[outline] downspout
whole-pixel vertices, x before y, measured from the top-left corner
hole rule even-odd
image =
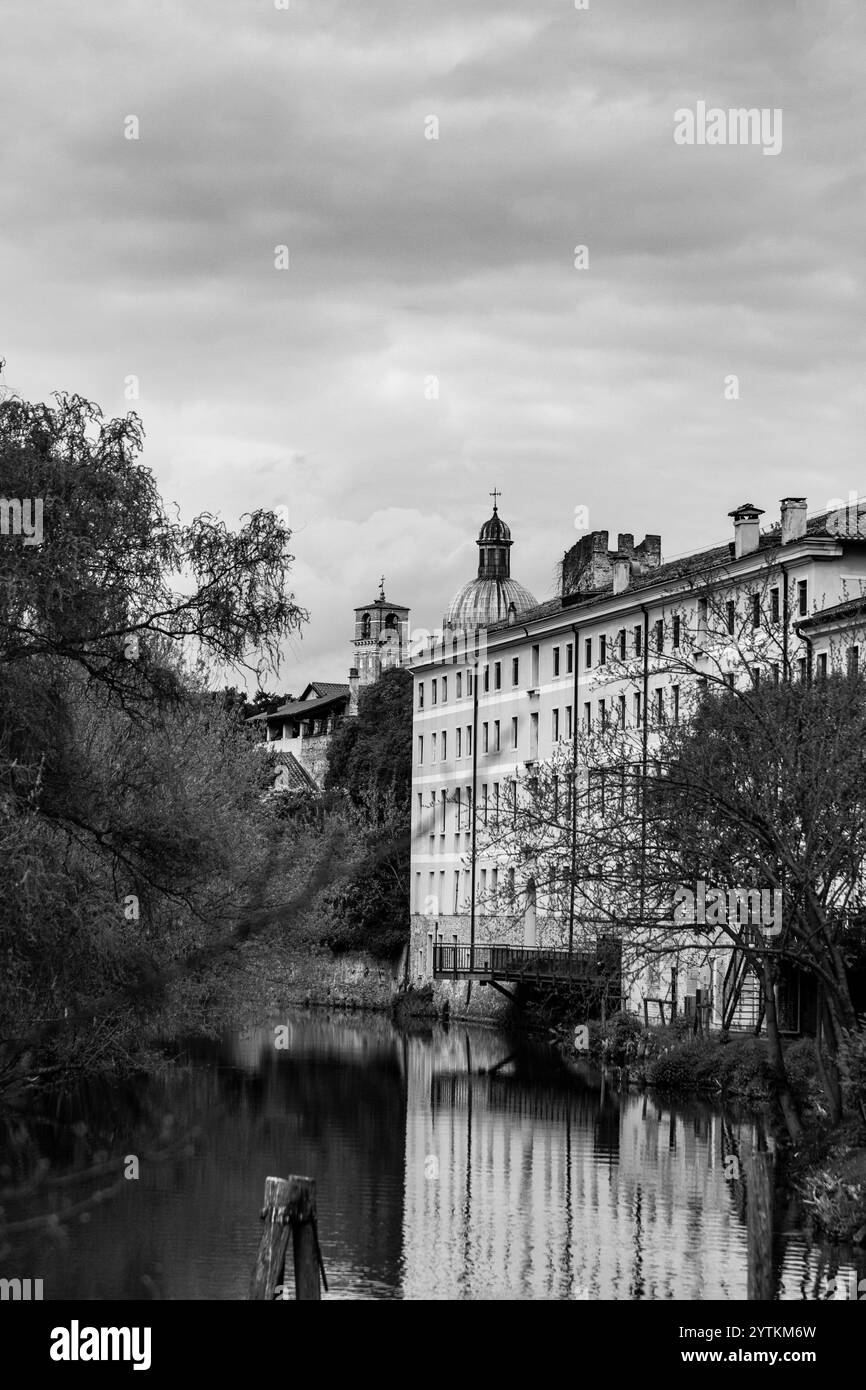
[[[644,617],[643,638],[643,681],[642,714],[643,725],[642,738],[641,854],[640,895],[639,899],[641,926],[644,918],[646,885],[646,846],[647,834],[646,791],[648,767],[648,739],[649,625],[649,615],[647,606],[642,603],[641,608]]]
[[[576,852],[577,800],[578,782],[577,778],[578,722],[578,678],[579,656],[579,626],[573,623],[572,628],[574,636],[572,730],[572,779],[571,802],[571,856],[569,924],[568,945],[570,965],[573,952],[573,940],[575,905]]]
[[[788,572],[785,564],[781,563],[780,568],[783,579],[783,601],[782,610],[783,632],[783,683],[788,683],[790,679],[789,634],[789,601]]]
[[[794,623],[794,630],[799,640],[805,644],[807,653],[807,684],[811,686],[813,679],[813,639],[806,635],[801,630],[802,624]]]
[[[478,680],[479,666],[477,652],[473,670],[473,695],[472,758],[472,808],[471,831],[471,897],[470,920],[470,958],[469,965],[471,973],[474,956],[476,913],[476,840],[477,814],[477,756],[478,706]]]

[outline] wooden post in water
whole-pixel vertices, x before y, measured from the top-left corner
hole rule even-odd
[[[307,1177],[291,1176],[285,1179],[270,1177],[266,1178],[263,1213],[264,1228],[250,1287],[250,1300],[274,1300],[277,1287],[284,1283],[287,1247],[290,1233],[293,1241],[295,1300],[320,1300],[319,1259],[316,1225],[316,1198],[315,1181]]]
[[[773,1301],[775,1288],[772,1254],[773,1220],[774,1157],[772,1153],[755,1151],[747,1155],[744,1160],[747,1194],[747,1229],[748,1273],[747,1298],[751,1301]]]

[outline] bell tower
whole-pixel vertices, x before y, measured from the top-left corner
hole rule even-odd
[[[409,653],[409,608],[387,599],[385,593],[385,577],[381,576],[378,596],[373,602],[355,608],[355,626],[352,647],[352,667],[357,670],[360,688],[374,683],[383,671],[399,664]]]

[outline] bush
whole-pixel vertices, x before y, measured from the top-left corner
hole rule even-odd
[[[607,1044],[605,1051],[606,1059],[621,1066],[626,1061],[626,1048],[629,1040],[636,1040],[643,1030],[639,1021],[635,1016],[624,1012],[619,1012],[611,1017],[601,1031],[602,1041]]]
[[[674,1046],[667,1052],[653,1059],[648,1066],[646,1076],[647,1082],[662,1089],[673,1090],[693,1088],[706,1083],[712,1072],[715,1054],[719,1049],[711,1043],[698,1039]]]
[[[808,1038],[802,1038],[785,1049],[784,1059],[791,1089],[795,1097],[801,1104],[809,1098],[818,1077],[814,1041]]]

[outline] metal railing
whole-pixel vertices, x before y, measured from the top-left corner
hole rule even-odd
[[[616,969],[619,963],[618,957],[614,960],[611,947],[588,951],[575,951],[571,953],[565,948],[523,947],[498,944],[468,945],[438,944],[433,947],[433,976],[492,976],[511,979],[556,978],[593,978]]]

